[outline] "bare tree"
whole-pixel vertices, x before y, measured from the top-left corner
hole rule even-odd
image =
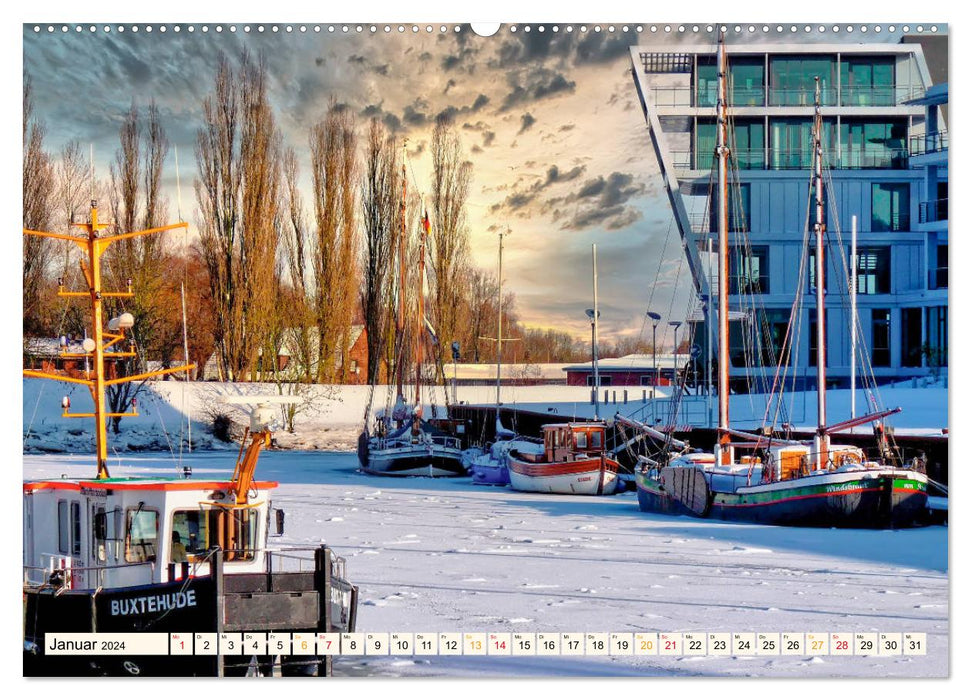
[[[269,312],[273,303],[275,269],[279,230],[277,217],[279,205],[282,155],[281,139],[267,95],[266,67],[262,60],[255,64],[245,49],[241,55],[238,72],[224,56],[218,66],[213,93],[203,101],[204,125],[197,135],[196,156],[199,174],[194,187],[201,215],[200,236],[208,269],[216,319],[216,339],[221,369],[230,381],[246,378],[254,365],[267,328]]]
[[[496,332],[498,284],[494,274],[473,266],[468,266],[464,274],[465,282],[462,296],[466,331],[463,337],[462,346],[466,361],[478,363],[484,361],[493,342],[483,340],[483,336],[492,337]],[[509,334],[507,329],[503,335]]]
[[[448,115],[441,115],[437,120],[432,139],[431,150],[433,168],[432,199],[433,210],[431,258],[435,285],[432,304],[441,342],[435,347],[436,363],[441,368],[443,351],[456,337],[461,284],[459,274],[463,269],[468,246],[468,232],[466,224],[466,204],[471,182],[472,166],[464,157],[458,133]]]
[[[355,209],[356,135],[353,117],[347,109],[332,101],[325,118],[311,129],[310,145],[316,231],[313,254],[314,284],[312,304],[317,329],[319,361],[317,371],[317,381],[342,381],[347,362],[337,363],[338,358],[346,358],[350,343],[351,315],[355,289],[356,269],[354,253],[356,249]]]
[[[138,341],[139,357],[117,362],[114,371],[125,376],[144,370],[148,358],[169,362],[181,344],[181,325],[178,281],[173,275],[164,273],[174,259],[164,253],[159,234],[119,241],[106,252],[106,281],[116,289],[124,289],[130,279],[134,293],[132,299],[121,299],[109,305],[110,313],[130,312],[136,321],[131,336]],[[133,102],[119,131],[119,147],[110,168],[111,194],[109,199],[116,230],[125,232],[162,225],[167,209],[160,195],[162,168],[169,146],[154,103],[148,109],[148,128],[143,132],[137,107]],[[112,385],[108,389],[107,396],[112,412],[123,413],[143,388],[144,382]],[[112,429],[118,433],[120,418],[112,418]]]
[[[23,227],[32,230],[47,230],[52,218],[54,207],[55,182],[54,169],[50,156],[44,151],[45,126],[34,118],[30,77],[25,75],[23,91]],[[53,249],[49,238],[25,235],[23,239],[23,321],[25,334],[40,331],[39,311],[42,305],[49,265]]]
[[[383,350],[386,345],[389,317],[388,299],[390,283],[393,278],[394,243],[401,226],[400,218],[401,184],[398,170],[397,143],[386,131],[378,119],[374,118],[370,124],[364,162],[361,203],[364,238],[362,258],[361,305],[367,339],[368,358],[367,379],[372,384],[379,382]]]

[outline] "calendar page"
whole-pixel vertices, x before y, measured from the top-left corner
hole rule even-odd
[[[645,5],[611,17],[587,7],[590,22],[237,22],[251,14],[210,10],[213,21],[119,22],[98,11],[81,23],[23,21],[23,638],[25,676],[158,676],[942,678],[950,675],[948,327],[948,24],[929,22],[653,22]],[[327,20],[328,8],[307,6],[276,19]]]

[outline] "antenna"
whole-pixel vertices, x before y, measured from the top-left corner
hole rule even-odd
[[[93,143],[89,144],[90,149],[89,154],[90,176],[90,181],[91,189],[90,200],[93,201],[96,199],[96,188],[95,171],[93,151]]]

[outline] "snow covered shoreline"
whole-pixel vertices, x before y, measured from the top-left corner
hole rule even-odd
[[[223,412],[241,427],[247,421],[241,408],[222,404],[222,397],[229,395],[278,394],[275,384],[159,381],[148,384],[138,397],[139,417],[122,419],[120,435],[108,434],[112,450],[120,453],[159,450],[179,451],[179,444],[187,445],[190,419],[192,440],[197,449],[237,449],[237,445],[216,440],[211,433],[212,416]],[[280,449],[355,450],[372,388],[365,386],[308,385],[299,390],[308,402],[297,416],[293,434],[281,429],[274,435]],[[61,396],[68,395],[75,413],[91,410],[91,399],[86,387],[67,384],[59,386],[39,379],[23,379],[23,449],[29,453],[73,452],[82,453],[94,450],[91,419],[70,419],[61,416]],[[948,390],[944,387],[913,388],[909,387],[881,388],[883,404],[905,408],[891,420],[898,434],[941,435],[948,425]],[[556,418],[593,418],[588,387],[550,385],[503,387],[504,406],[549,415]],[[616,393],[617,403],[601,404],[601,415],[613,415],[616,411],[642,418],[650,413],[650,401],[642,402],[644,391],[639,387],[627,387],[629,403],[623,404],[623,387],[607,388],[611,400]],[[732,395],[733,424],[744,430],[760,425],[766,399],[757,395]],[[793,405],[791,421],[797,428],[814,420],[815,392],[803,392]],[[492,406],[495,389],[489,386],[458,387],[458,400],[473,405]],[[708,418],[705,397],[689,397],[679,423],[705,424]],[[830,415],[836,420],[849,416],[850,392],[845,390],[827,391]],[[381,386],[374,390],[374,407],[383,406],[389,387]],[[443,389],[431,392],[430,400],[444,406]],[[666,401],[662,396],[655,409],[657,416],[666,416]],[[864,401],[861,390],[857,408],[862,413]]]

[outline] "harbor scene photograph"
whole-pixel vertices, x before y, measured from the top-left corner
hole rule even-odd
[[[949,678],[953,672],[949,535],[949,29],[946,23],[685,24],[617,23],[27,23],[22,24],[23,160],[22,596],[23,676],[503,678]]]

